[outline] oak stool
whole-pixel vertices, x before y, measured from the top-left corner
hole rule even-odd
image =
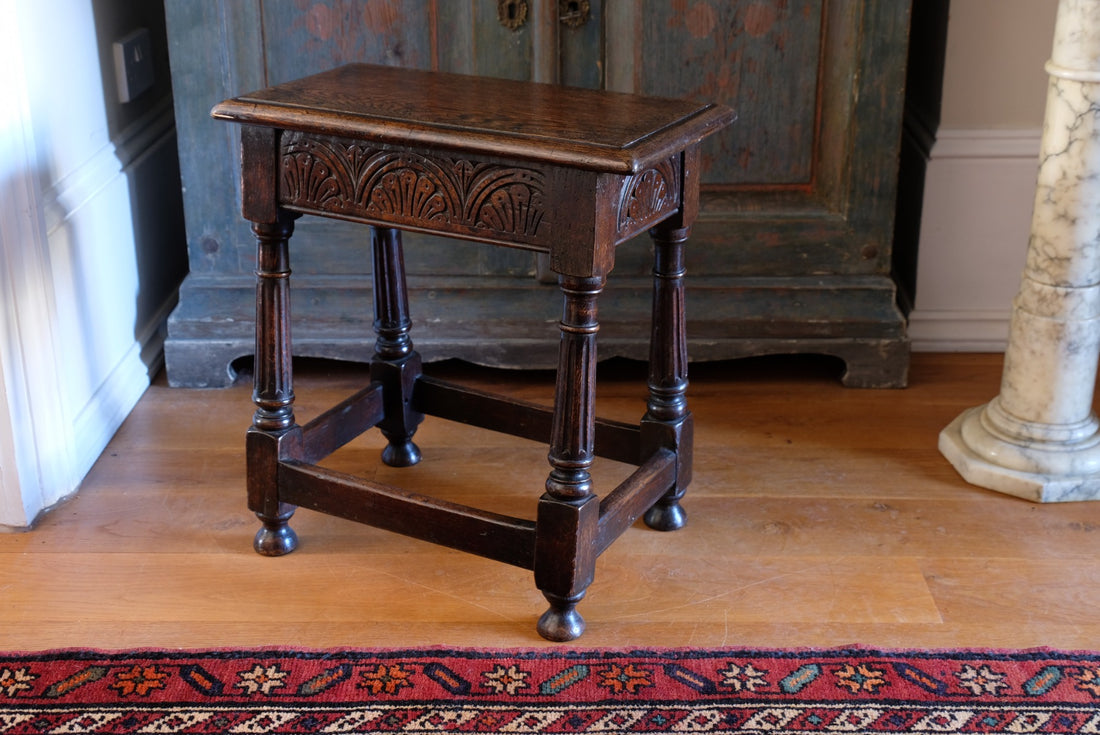
[[[294,551],[298,538],[287,523],[298,505],[530,569],[550,606],[536,627],[547,640],[564,641],[581,636],[585,623],[575,608],[593,579],[596,558],[641,515],[652,529],[673,530],[685,524],[680,501],[691,478],[692,420],[686,403],[687,357],[683,304],[683,247],[699,207],[700,140],[731,122],[734,114],[723,106],[524,82],[354,64],[221,102],[212,116],[241,124],[242,208],[258,241],[253,424],[247,434],[247,502],[263,524],[253,543],[259,554],[280,555]],[[412,344],[400,230],[425,232],[546,253],[563,295],[558,369],[553,410],[428,377]],[[368,386],[304,425],[297,425],[293,409],[288,246],[296,218],[305,214],[349,220],[371,226],[375,346]],[[375,426],[389,440],[381,460],[391,466],[411,466],[422,456],[412,437],[425,414],[548,443],[550,471],[534,522],[450,503],[318,466],[326,456]],[[616,245],[649,229],[655,248],[648,408],[638,425],[599,420],[594,415],[598,297],[613,266]],[[601,499],[594,493],[589,470],[596,454],[635,465],[637,470]]]

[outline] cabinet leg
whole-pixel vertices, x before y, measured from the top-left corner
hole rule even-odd
[[[678,459],[677,476],[674,485],[645,513],[644,520],[651,528],[666,531],[679,529],[686,524],[686,515],[680,503],[690,481],[691,469],[691,417],[686,400],[688,360],[686,338],[684,295],[684,245],[690,233],[690,227],[677,228],[659,225],[650,231],[655,247],[652,326],[650,346],[647,411],[642,421],[643,451],[646,456],[661,448],[670,448],[676,451]]]
[[[550,603],[550,608],[538,621],[538,632],[545,638],[557,641],[573,640],[584,632],[584,620],[575,609],[595,575],[595,537],[598,530],[599,512],[598,498],[593,494],[590,470],[594,457],[597,299],[606,281],[601,277],[585,278],[562,276],[560,282],[564,301],[550,451],[548,457],[551,467],[544,494],[539,503],[536,525],[535,582]]]
[[[297,546],[297,536],[288,524],[296,506],[280,502],[277,480],[278,463],[283,440],[295,427],[292,380],[288,243],[293,230],[293,216],[282,212],[274,223],[253,223],[252,228],[257,240],[257,262],[256,335],[253,401],[256,407],[247,442],[247,478],[249,505],[263,524],[254,540],[254,549],[261,554],[275,556],[291,553]]]
[[[411,403],[415,382],[422,372],[420,355],[414,350],[410,335],[410,321],[401,235],[399,230],[383,227],[371,227],[374,309],[375,351],[371,365],[371,379],[383,385],[384,420],[377,425],[389,442],[382,455],[383,462],[394,467],[413,466],[421,460],[420,450],[411,439],[424,416],[413,410]]]

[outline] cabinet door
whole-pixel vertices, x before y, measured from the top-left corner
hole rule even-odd
[[[678,2],[604,2],[606,86],[612,89],[722,101],[739,113],[734,125],[705,142],[703,162],[707,204],[703,234],[709,244],[727,247],[696,247],[694,254],[705,271],[745,275],[888,275],[891,223],[903,94],[908,4],[897,0],[682,0]]]

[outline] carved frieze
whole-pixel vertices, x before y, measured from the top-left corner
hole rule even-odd
[[[680,176],[680,160],[678,156],[660,162],[653,167],[631,176],[625,177],[621,190],[617,222],[618,233],[638,232],[659,221],[679,208]]]
[[[530,240],[546,234],[545,203],[545,175],[539,170],[438,155],[425,155],[402,150],[388,149],[331,137],[286,132],[281,142],[280,202],[289,207],[434,229]]]

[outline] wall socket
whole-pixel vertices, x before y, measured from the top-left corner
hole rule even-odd
[[[147,28],[139,28],[113,43],[113,49],[119,101],[123,103],[129,102],[153,86],[154,82],[153,56],[150,33]]]

